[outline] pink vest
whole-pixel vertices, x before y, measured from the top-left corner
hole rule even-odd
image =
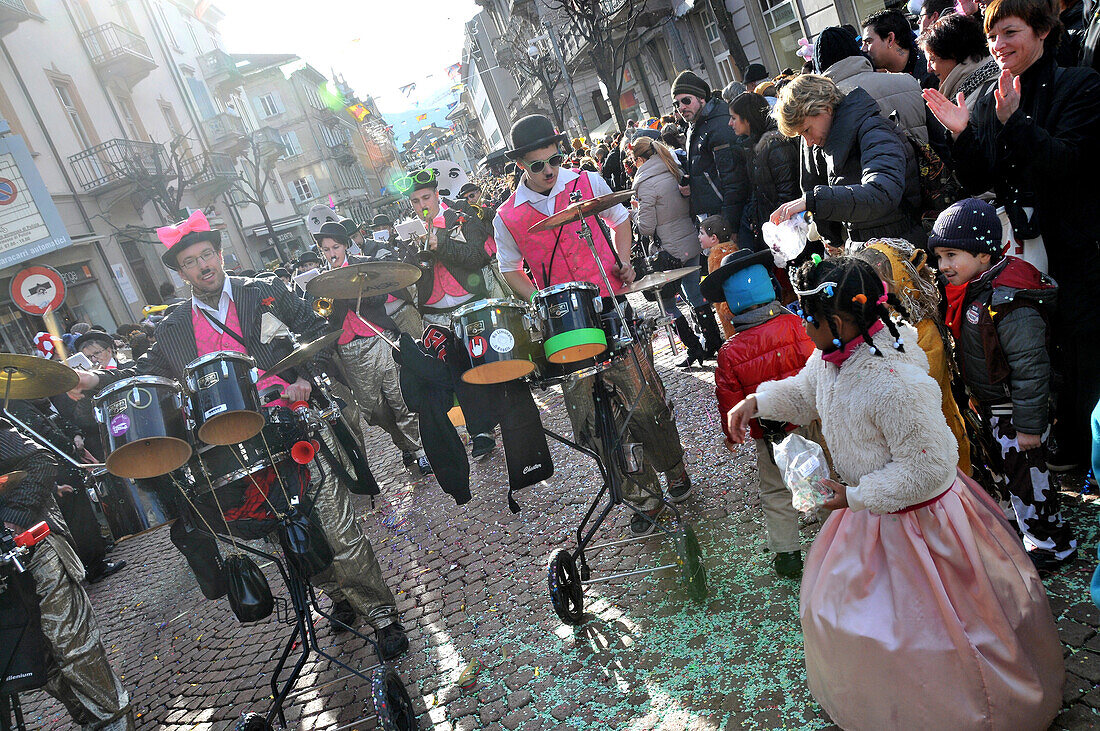
[[[460,297],[470,294],[442,264],[437,262],[434,266],[434,279],[432,291],[426,304],[431,305],[439,301],[445,295]],[[439,213],[432,223],[435,228],[445,228],[446,224],[443,212],[447,210],[447,206],[441,203]]]
[[[214,326],[196,307],[192,306],[192,318],[198,357],[202,356],[212,352],[223,351],[230,351],[248,354],[246,349],[232,337]],[[235,332],[242,333],[235,303],[230,300],[228,313],[224,324]],[[273,374],[265,374],[259,380],[256,388],[260,391],[273,385],[278,385],[282,387],[289,385],[286,381]],[[290,405],[285,400],[279,399],[268,405]]]
[[[601,296],[610,296],[588,246],[579,234],[581,226],[579,221],[567,225],[563,228],[529,233],[530,227],[547,218],[527,202],[516,208],[514,192],[497,212],[516,242],[519,250],[530,267],[539,288],[574,281],[590,282],[599,285]],[[588,220],[598,254],[617,295],[626,287],[614,274],[615,260],[611,247],[594,216],[589,216]],[[585,200],[593,198],[593,191],[587,173],[582,171],[576,181],[576,189]],[[555,197],[555,211],[560,211],[570,204],[570,195],[575,185],[571,183]],[[551,269],[551,257],[560,230],[561,235]]]

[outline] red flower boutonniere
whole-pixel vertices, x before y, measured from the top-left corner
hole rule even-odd
[[[460,213],[459,213],[457,217],[457,221],[460,226],[466,224],[467,220],[464,214]]]
[[[275,296],[270,296],[261,300],[262,304],[267,307],[272,307],[275,302]]]

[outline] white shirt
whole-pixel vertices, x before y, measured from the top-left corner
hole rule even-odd
[[[200,301],[193,293],[192,300],[192,304],[193,308],[197,307],[200,310],[215,316],[218,320],[224,324],[227,318],[230,304],[233,300],[230,279],[226,275],[217,310]]]
[[[526,184],[526,176],[521,180],[514,194],[514,206],[517,208],[527,202],[546,217],[555,213],[556,197],[579,177],[579,172],[564,168],[560,169],[554,187],[545,195],[531,190]],[[522,271],[523,257],[511,232],[498,213],[494,220],[494,236],[497,248],[497,257],[501,271]],[[598,214],[612,229],[629,219],[630,211],[624,206],[620,204],[604,210]],[[600,196],[613,193],[608,184],[600,175],[582,170],[588,177],[594,196]]]

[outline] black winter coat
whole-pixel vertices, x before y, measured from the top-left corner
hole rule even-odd
[[[417,283],[418,299],[421,311],[433,311],[425,303],[430,299],[434,283],[434,265],[438,263],[448,270],[461,285],[477,299],[484,298],[488,292],[482,269],[490,263],[491,257],[486,250],[487,230],[481,221],[454,208],[448,208],[444,213],[445,227],[437,232],[438,243],[430,261],[422,267],[423,274]]]
[[[968,285],[964,302],[957,348],[960,370],[975,399],[985,404],[1011,401],[1013,426],[1026,434],[1041,435],[1048,427],[1051,368],[1045,315],[1041,313],[1055,302],[1057,290],[1052,281],[1029,264],[1013,257],[1008,257]]]
[[[749,165],[752,192],[748,215],[756,243],[756,248],[763,248],[762,225],[781,204],[795,199],[800,196],[798,148],[797,142],[784,136],[776,130],[772,129],[765,132],[753,145]]]
[[[992,188],[998,205],[1005,205],[1017,234],[1031,239],[1021,208],[1028,205],[1035,208],[1031,221],[1042,235],[1049,260],[1049,272],[1060,286],[1059,311],[1070,307],[1076,312],[1092,312],[1100,302],[1100,230],[1095,223],[1095,209],[1100,190],[1095,177],[1100,150],[1100,73],[1086,68],[1059,68],[1049,51],[1021,75],[1021,105],[1003,126],[997,118],[992,87],[971,110],[970,124],[951,145],[958,178],[967,191],[975,195]],[[1068,309],[1060,320],[1088,321],[1092,318],[1072,318]]]
[[[905,238],[916,245],[922,245],[925,239],[915,212],[919,210],[920,196],[919,173],[913,149],[889,121],[880,116],[878,103],[863,89],[857,87],[846,95],[835,110],[831,128],[822,148],[801,142],[801,187],[806,194],[807,210],[814,214],[820,232],[835,246],[843,245],[846,239],[863,242],[873,238],[896,237]]]
[[[721,214],[726,218],[735,233],[740,229],[743,211],[749,201],[750,189],[745,149],[738,143],[736,134],[729,125],[730,117],[727,104],[722,99],[712,99],[705,104],[695,122],[689,129],[686,149],[688,162],[685,172],[689,177],[691,212],[695,216]]]

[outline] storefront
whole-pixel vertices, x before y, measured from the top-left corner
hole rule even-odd
[[[273,242],[268,225],[255,226],[248,230],[254,250],[258,251],[262,266],[269,267],[296,257],[305,250],[308,237],[304,222],[300,217],[294,216],[273,221],[271,227],[275,233]]]

